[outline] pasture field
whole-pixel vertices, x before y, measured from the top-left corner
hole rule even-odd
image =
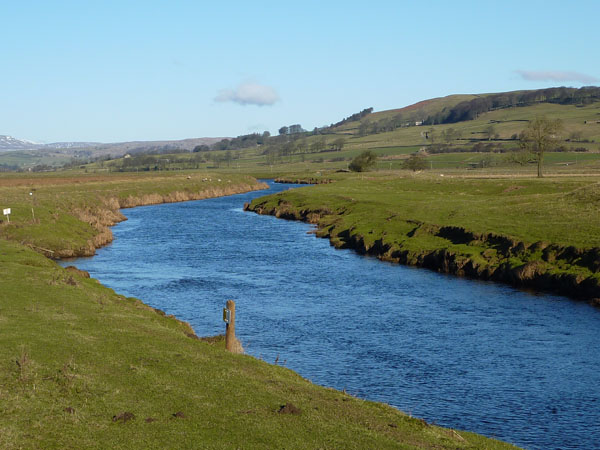
[[[362,136],[358,133],[361,122],[367,121],[376,122],[392,116],[397,110],[379,112],[368,115],[359,122],[350,122],[329,130],[324,134],[303,136],[293,141],[295,150],[288,154],[280,154],[268,145],[227,151],[213,150],[209,152],[146,156],[144,160],[122,158],[83,165],[82,170],[102,173],[112,171],[154,171],[194,169],[208,172],[248,173],[261,177],[273,177],[284,174],[297,173],[313,174],[317,172],[346,170],[352,159],[365,150],[371,150],[378,155],[377,170],[400,170],[406,158],[417,151],[422,153],[430,170],[474,169],[493,172],[520,173],[535,172],[535,165],[520,158],[518,134],[526,128],[528,121],[542,114],[550,119],[560,118],[564,125],[559,151],[549,152],[545,158],[545,171],[561,173],[567,171],[600,173],[600,102],[584,106],[564,105],[544,103],[532,106],[507,108],[484,113],[474,120],[442,125],[401,127],[392,131]],[[333,151],[330,146],[339,138],[345,139],[342,149]],[[440,99],[431,103],[437,107],[458,99]],[[317,152],[311,150],[318,141],[324,143],[324,149]],[[451,140],[443,137],[451,128],[455,135]],[[487,136],[486,129],[493,127],[493,136]]]
[[[491,176],[483,177],[468,176],[464,171],[447,175],[424,173],[401,176],[393,172],[338,176],[337,182],[288,191],[254,200],[249,209],[264,214],[274,214],[280,217],[305,220],[319,225],[318,235],[329,238],[335,246],[348,247],[392,261],[428,267],[440,271],[500,281],[588,298],[600,298],[600,176],[557,176],[544,178]]]
[[[213,197],[264,188],[253,177],[236,174],[212,174],[208,178],[200,173],[167,172],[138,174],[134,173],[92,174],[59,172],[38,174],[3,174],[0,178],[0,209],[11,208],[11,215],[0,217],[0,237],[28,245],[52,257],[94,255],[94,249],[111,241],[112,235],[108,227],[124,219],[118,209],[126,207]]]
[[[357,122],[346,123],[324,135],[304,137],[305,149],[318,140],[330,142],[342,136],[347,139],[341,151],[297,152],[272,158],[262,146],[233,151],[228,160],[225,151],[208,152],[150,156],[143,165],[132,157],[82,164],[73,170],[35,174],[0,174],[0,209],[11,208],[11,215],[0,217],[0,323],[5,338],[0,346],[0,448],[194,448],[200,445],[216,448],[246,447],[325,448],[512,448],[505,444],[466,432],[443,429],[408,416],[388,406],[357,399],[340,392],[315,386],[291,371],[247,356],[226,353],[221,338],[197,339],[190,327],[143,304],[140,300],[125,298],[78,272],[63,269],[49,258],[94,254],[95,249],[111,241],[110,226],[123,219],[119,208],[212,197],[263,188],[253,177],[334,181],[257,199],[250,206],[254,211],[318,223],[318,236],[328,237],[334,246],[347,247],[391,261],[428,267],[437,270],[580,296],[598,302],[600,285],[600,123],[600,103],[580,107],[546,104],[488,112],[471,121],[430,127],[413,126],[360,137]],[[562,150],[545,154],[545,179],[535,179],[535,164],[510,157],[519,144],[515,137],[532,117],[542,114],[566,123]],[[344,172],[353,158],[366,149],[379,155],[375,171],[357,174]],[[415,173],[401,169],[405,158],[418,151],[423,152],[429,169]],[[442,153],[432,151],[448,128],[460,131]],[[463,151],[476,143],[496,148],[492,151]],[[395,110],[368,115],[370,121],[394,116]],[[450,106],[461,99],[453,97],[439,100]],[[492,124],[496,135],[486,139],[485,130]]]
[[[67,175],[63,174],[27,176],[13,174],[0,177],[0,201],[13,210],[9,224],[5,217],[0,227],[0,325],[3,333],[0,348],[0,447],[4,449],[37,448],[57,449],[76,448],[155,449],[178,448],[509,448],[513,446],[470,433],[442,428],[411,417],[387,405],[358,399],[339,391],[316,386],[289,369],[250,357],[226,352],[222,338],[197,338],[190,326],[139,301],[119,295],[77,269],[64,269],[42,254],[77,253],[95,248],[99,228],[119,219],[117,207],[165,201],[181,201],[261,188],[251,177],[226,174],[206,180],[202,173],[171,172],[158,174]],[[210,321],[221,321],[220,317],[206,317]]]

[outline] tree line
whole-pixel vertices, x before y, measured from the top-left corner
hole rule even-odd
[[[591,87],[573,88],[560,87],[537,90],[510,92],[489,95],[462,102],[450,108],[444,109],[429,116],[423,121],[423,125],[446,124],[476,119],[481,114],[493,110],[504,108],[529,106],[539,103],[551,103],[565,105],[575,104],[584,105],[600,100],[600,87]]]
[[[261,153],[266,156],[266,163],[271,165],[283,160],[286,157],[291,157],[297,154],[301,155],[301,160],[304,161],[304,155],[313,153],[336,152],[341,151],[345,145],[346,139],[341,137],[328,141],[324,136],[309,143],[305,137],[293,139],[283,142],[271,142]]]
[[[579,88],[569,88],[563,87],[524,91],[509,92],[489,95],[461,102],[450,108],[444,108],[436,113],[427,115],[422,111],[416,111],[409,113],[399,113],[393,116],[376,121],[362,120],[358,127],[358,135],[363,136],[393,131],[399,128],[420,125],[450,124],[475,119],[482,113],[504,108],[529,106],[540,103],[551,103],[565,105],[586,105],[600,100],[600,87],[591,86]]]
[[[366,108],[359,112],[351,115],[345,118],[338,122],[332,124],[328,127],[323,128],[321,131],[328,131],[329,129],[337,127],[350,122],[359,121],[365,117],[373,112],[373,108],[372,107]]]
[[[301,138],[317,135],[326,134],[333,128],[349,122],[358,121],[373,112],[372,106],[349,116],[340,121],[329,126],[320,127],[316,127],[311,131],[307,131],[299,124],[286,125],[279,128],[277,136],[273,136],[267,131],[260,133],[252,133],[238,136],[230,139],[226,138],[210,146],[205,144],[196,146],[192,152],[202,152],[214,150],[235,150],[267,145],[282,147],[291,141],[295,141]],[[317,152],[323,151],[315,148],[307,148],[306,152]],[[332,146],[333,150],[340,150],[338,140],[336,145]],[[322,144],[315,144],[318,147]]]

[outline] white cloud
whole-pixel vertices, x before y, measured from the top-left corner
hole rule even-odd
[[[277,93],[272,87],[252,82],[246,82],[239,85],[235,90],[229,89],[221,89],[215,99],[216,102],[233,102],[242,105],[248,105],[269,106],[279,101],[279,97]]]
[[[543,81],[566,82],[568,81],[586,83],[596,82],[600,81],[598,78],[588,75],[572,71],[536,71],[516,70],[515,72],[523,79],[529,81]]]

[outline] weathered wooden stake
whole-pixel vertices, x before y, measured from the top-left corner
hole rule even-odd
[[[226,325],[226,350],[232,352],[236,352],[236,342],[237,340],[235,336],[235,302],[232,300],[228,300],[226,304],[226,309],[229,310],[229,319]]]

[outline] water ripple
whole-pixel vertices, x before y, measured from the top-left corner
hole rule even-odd
[[[199,335],[222,334],[221,309],[228,298],[237,300],[237,331],[247,351],[272,363],[276,358],[312,381],[345,390],[358,396],[389,403],[416,416],[444,425],[475,431],[534,449],[598,448],[600,436],[600,311],[584,304],[549,295],[534,295],[491,283],[466,280],[414,268],[397,266],[332,248],[327,241],[307,234],[309,225],[241,212],[241,204],[264,193],[257,192],[224,198],[124,210],[129,219],[114,228],[115,242],[92,257],[75,263],[118,292],[143,299],[147,303],[190,322]]]

